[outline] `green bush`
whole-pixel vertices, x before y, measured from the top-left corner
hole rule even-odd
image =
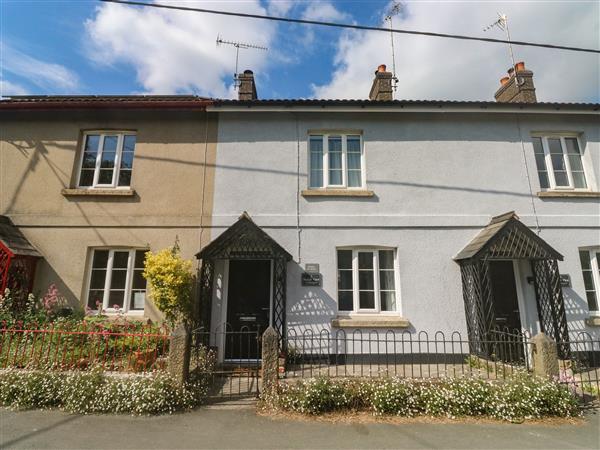
[[[45,408],[56,407],[72,413],[124,413],[138,415],[161,414],[190,409],[200,404],[207,393],[207,384],[201,380],[180,387],[168,376],[160,373],[147,376],[131,376],[123,377],[107,376],[98,371],[63,373],[47,371],[25,371],[12,369],[0,373],[0,405],[16,409]]]
[[[558,417],[572,417],[581,414],[577,399],[569,389],[556,382],[523,374],[517,374],[503,381],[497,381],[468,378],[421,380],[387,377],[349,380],[324,377],[280,385],[275,393],[263,399],[266,404],[275,408],[307,414],[320,414],[332,411],[355,410],[369,410],[378,415],[397,415],[409,417],[419,415],[455,417],[466,416],[484,416],[511,421],[553,416]]]

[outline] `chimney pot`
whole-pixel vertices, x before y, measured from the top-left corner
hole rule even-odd
[[[377,72],[386,72],[386,65],[384,64],[382,64],[378,66]]]
[[[522,61],[516,63],[515,68],[517,72],[526,70],[525,69],[525,63]]]

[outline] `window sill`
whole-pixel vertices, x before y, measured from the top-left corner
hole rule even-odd
[[[376,194],[371,190],[355,189],[309,189],[305,190],[302,190],[301,195],[304,197],[372,197]]]
[[[538,198],[600,198],[600,192],[590,191],[567,191],[553,190],[551,191],[542,191],[537,193]]]
[[[600,316],[591,316],[585,319],[585,324],[589,326],[596,327],[600,327]]]
[[[350,317],[339,316],[331,320],[332,327],[339,328],[406,328],[410,327],[410,322],[405,318],[397,316],[372,316],[358,317],[354,316]]]
[[[133,189],[97,189],[75,188],[66,188],[61,190],[61,194],[66,197],[89,196],[107,196],[128,197],[133,197],[137,192]]]

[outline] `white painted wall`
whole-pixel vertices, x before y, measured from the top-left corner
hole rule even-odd
[[[254,109],[245,112],[220,112],[215,184],[212,238],[217,236],[245,210],[268,233],[294,256],[288,267],[288,327],[322,329],[337,314],[335,253],[338,246],[365,245],[396,247],[399,254],[401,315],[411,321],[411,331],[466,331],[459,266],[451,259],[494,216],[514,209],[526,225],[535,226],[534,206],[541,229],[541,237],[565,256],[559,270],[571,275],[573,286],[564,290],[570,327],[584,329],[583,320],[588,314],[577,250],[581,246],[600,245],[600,199],[541,199],[530,195],[529,178],[534,194],[540,190],[530,136],[530,132],[549,131],[582,132],[587,173],[596,172],[587,180],[594,190],[599,190],[600,168],[600,142],[597,116],[535,114],[519,115],[519,125],[515,114],[418,113],[264,112]],[[304,198],[297,193],[307,187],[307,137],[309,130],[344,129],[363,130],[367,180],[367,187],[376,193],[373,198]],[[324,282],[321,288],[300,287],[300,264],[319,263]],[[525,301],[536,303],[531,289]]]

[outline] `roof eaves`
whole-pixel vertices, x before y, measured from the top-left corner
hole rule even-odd
[[[406,100],[374,101],[366,99],[271,99],[259,100],[215,99],[211,106],[216,108],[223,107],[242,107],[246,108],[259,107],[319,107],[338,106],[386,108],[392,107],[399,108],[420,106],[424,107],[447,108],[451,109],[464,107],[497,110],[512,110],[516,109],[527,110],[554,110],[558,111],[565,110],[600,111],[600,103],[569,103],[549,102],[527,103],[504,103],[492,101],[482,101],[432,100]]]
[[[24,110],[85,109],[198,109],[202,110],[212,103],[211,99],[193,96],[16,96],[0,100],[0,110]]]

